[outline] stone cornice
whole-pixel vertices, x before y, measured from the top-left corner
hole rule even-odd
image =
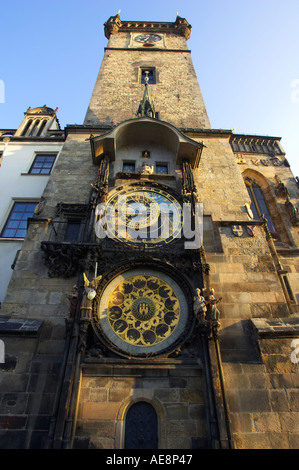
[[[119,14],[109,18],[104,25],[105,36],[109,39],[111,34],[115,34],[119,32],[152,32],[171,33],[183,36],[187,39],[189,39],[191,34],[191,26],[186,19],[181,17],[177,16],[175,22],[154,22],[132,21],[121,21]]]

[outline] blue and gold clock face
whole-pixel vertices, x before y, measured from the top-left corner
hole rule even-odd
[[[156,276],[144,275],[136,275],[126,279],[122,280],[111,292],[108,303],[108,318],[110,327],[115,334],[125,342],[142,348],[158,344],[172,335],[178,325],[180,317],[180,304],[177,295],[172,287],[164,280]]]
[[[151,269],[134,269],[118,275],[107,285],[103,292],[93,319],[96,333],[100,332],[112,347],[122,354],[129,355],[133,357],[162,354],[166,350],[177,344],[188,329],[188,307],[185,295],[181,288],[175,280],[167,274]]]
[[[143,244],[145,248],[149,248],[158,247],[169,243],[175,239],[180,237],[182,226],[182,216],[181,205],[169,192],[145,186],[137,187],[133,187],[119,191],[112,196],[108,201],[108,206],[113,209],[114,217],[107,219],[107,232],[109,237],[121,242],[129,243],[130,245],[137,246]]]

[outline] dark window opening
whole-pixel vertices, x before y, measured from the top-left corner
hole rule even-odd
[[[70,242],[79,241],[80,237],[81,221],[80,219],[69,219],[67,223],[64,239],[66,241]]]
[[[135,163],[133,162],[124,162],[123,165],[123,172],[128,172],[132,173],[135,172]]]
[[[155,84],[156,82],[156,77],[155,68],[150,68],[142,68],[141,71],[141,83],[145,85],[146,81],[145,79],[148,78],[148,84]]]
[[[279,238],[277,233],[269,211],[264,197],[262,192],[259,186],[254,183],[249,184],[251,185],[247,185],[247,189],[251,200],[251,209],[253,213],[255,219],[260,219],[264,215],[267,221],[267,225],[274,239]]]
[[[156,174],[168,174],[168,165],[166,164],[156,164]]]

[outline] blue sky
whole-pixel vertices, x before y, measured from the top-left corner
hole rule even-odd
[[[58,117],[62,127],[68,124],[82,124],[107,42],[103,30],[103,23],[120,9],[122,20],[175,21],[177,12],[192,24],[192,34],[188,43],[211,123],[213,128],[234,129],[238,133],[279,136],[295,176],[299,176],[299,9],[299,0],[144,0],[140,1],[130,0],[52,0],[46,3],[39,0],[2,0],[1,10],[1,45],[0,84],[4,84],[4,104],[0,98],[0,129],[17,128],[23,118],[23,114],[29,106],[34,107],[46,104],[53,108],[58,107]]]

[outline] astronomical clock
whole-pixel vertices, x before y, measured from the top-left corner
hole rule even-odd
[[[135,250],[138,259],[138,247],[142,247],[152,260],[150,264],[147,258],[136,264],[127,262],[125,269],[115,270],[94,300],[92,322],[96,334],[105,345],[121,356],[142,358],[168,354],[179,347],[189,334],[193,324],[193,316],[190,312],[190,294],[187,283],[182,282],[183,276],[169,266],[163,269],[163,263],[155,263],[154,260],[157,247],[163,254],[163,246],[170,246],[181,233],[182,216],[181,206],[177,198],[165,189],[144,184],[145,185],[133,185],[115,192],[107,200],[114,209],[115,219],[111,225],[107,219],[107,231],[115,230],[115,242]],[[117,261],[117,252],[115,252],[115,261]],[[122,232],[126,232],[126,238]]]
[[[132,246],[139,246],[144,243],[145,248],[151,248],[160,247],[171,242],[181,235],[182,227],[182,216],[181,206],[176,198],[167,191],[144,185],[139,187],[133,185],[112,195],[108,202],[116,217],[111,221],[107,220],[107,232],[109,237]]]

